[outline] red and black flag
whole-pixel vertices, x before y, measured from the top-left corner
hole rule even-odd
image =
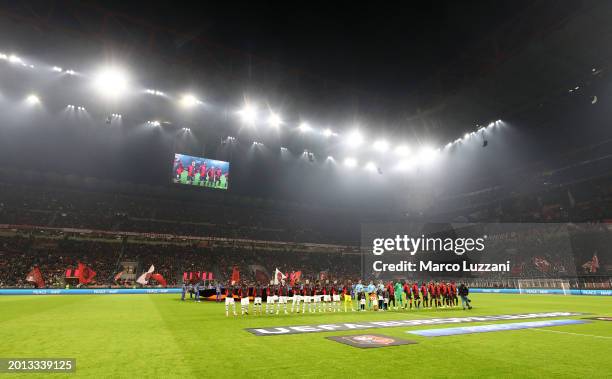
[[[232,282],[237,283],[240,281],[240,273],[238,267],[239,266],[234,266],[232,271],[231,280]]]
[[[40,270],[38,267],[34,267],[26,277],[26,281],[30,282],[35,284],[37,288],[43,288],[45,287],[45,283]]]
[[[150,279],[152,279],[158,282],[161,286],[166,287],[167,285],[167,283],[165,279],[161,274],[157,273],[153,273],[150,275]]]
[[[82,284],[88,284],[93,281],[94,277],[96,276],[96,272],[93,270],[88,266],[82,263],[78,263],[78,275],[79,283]]]

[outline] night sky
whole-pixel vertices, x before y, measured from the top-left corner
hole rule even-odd
[[[518,1],[426,2],[408,5],[364,5],[352,2],[328,4],[266,2],[236,3],[108,1],[64,1],[20,3],[0,0],[0,49],[40,62],[92,72],[103,63],[118,62],[128,68],[139,86],[155,86],[175,96],[190,90],[201,96],[207,105],[188,113],[172,100],[138,95],[111,106],[92,93],[86,77],[68,78],[37,70],[16,70],[11,64],[0,67],[0,110],[5,114],[0,130],[0,157],[5,167],[131,182],[163,187],[169,185],[169,167],[175,152],[231,161],[232,179],[229,192],[240,195],[313,203],[399,207],[422,204],[433,199],[500,185],[511,187],[520,183],[509,172],[557,169],[560,154],[609,138],[607,103],[612,96],[606,71],[612,61],[605,36],[610,33],[606,15],[612,7],[605,3],[577,1],[534,2]],[[395,145],[407,143],[416,149],[425,146],[443,150],[437,167],[421,167],[406,175],[393,170],[400,158],[390,153],[382,157],[371,149],[374,139],[385,137]],[[244,129],[235,114],[247,96],[281,113],[287,124],[278,133],[269,128]],[[324,139],[320,134],[302,135],[295,129],[303,117],[320,130],[329,127],[340,133],[339,139]],[[360,151],[347,150],[342,137],[358,125],[367,137]],[[42,97],[42,105],[36,113],[22,104],[24,95],[34,90]],[[67,103],[87,106],[89,117],[81,119],[65,111]],[[122,124],[109,126],[104,120],[112,111],[124,114]],[[346,170],[341,163],[348,157],[358,158],[359,170]],[[501,118],[505,125],[476,133],[477,129]],[[145,127],[146,119],[168,121],[156,130]],[[375,161],[379,168],[370,175],[362,171],[368,161]],[[234,148],[222,142],[228,136],[236,136],[240,144]],[[316,156],[312,163],[303,158],[305,148]],[[187,125],[193,134],[176,136]],[[263,142],[264,148],[253,148],[253,141]],[[290,154],[281,154],[281,147],[287,147]],[[336,165],[325,159],[334,155]]]
[[[398,101],[415,90],[416,85],[422,83],[458,58],[474,45],[486,40],[497,27],[529,10],[530,1],[441,1],[380,5],[345,2],[324,3],[298,2],[185,2],[178,5],[172,2],[129,2],[99,2],[101,7],[159,27],[182,33],[201,40],[209,49],[236,52],[252,59],[280,63],[284,69],[314,80],[336,84],[355,92],[366,99],[370,96],[384,97]],[[178,51],[190,42],[187,38],[175,40]]]

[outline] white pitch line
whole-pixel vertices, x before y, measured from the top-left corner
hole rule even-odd
[[[608,339],[612,339],[612,337],[608,336],[604,336],[585,334],[577,333],[560,331],[550,330],[541,329],[537,328],[534,328],[530,330],[538,331],[549,332],[565,334],[573,335],[590,337]]]

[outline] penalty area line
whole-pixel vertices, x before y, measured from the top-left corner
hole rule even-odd
[[[548,332],[564,334],[580,336],[598,338],[608,339],[612,339],[612,337],[608,336],[603,336],[587,334],[568,332],[542,329],[538,328],[534,328],[530,330],[537,331]]]

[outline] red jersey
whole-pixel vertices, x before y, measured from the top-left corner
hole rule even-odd
[[[434,283],[430,283],[428,286],[428,290],[430,295],[432,296],[435,295],[435,288],[433,284]]]

